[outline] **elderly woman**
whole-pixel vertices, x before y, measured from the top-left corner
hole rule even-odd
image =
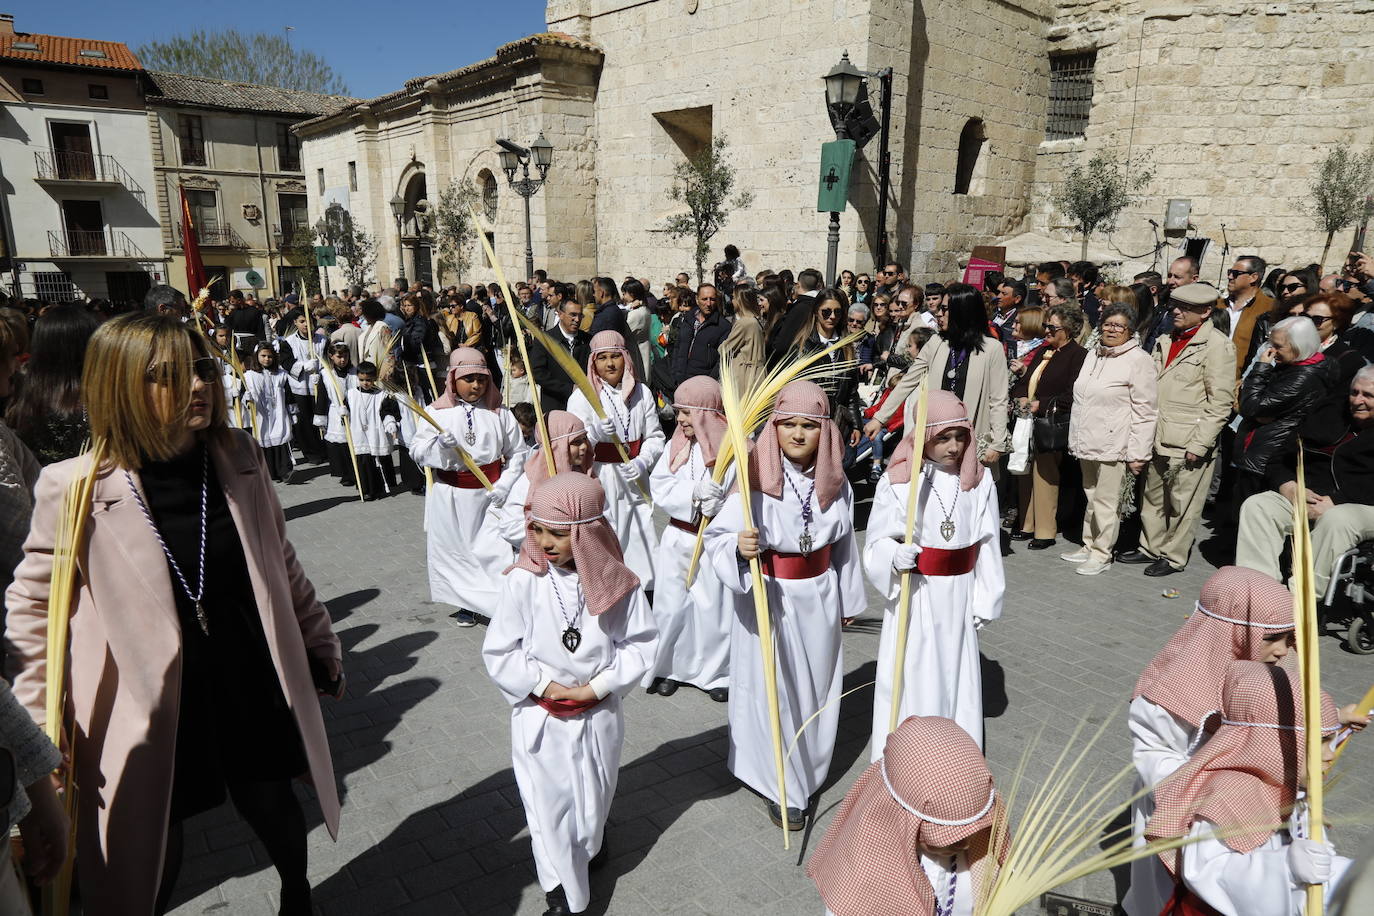
[[[1332,379],[1332,389],[1338,399],[1343,399],[1356,372],[1365,365],[1365,358],[1344,340],[1343,336],[1350,327],[1355,306],[1354,301],[1342,292],[1317,294],[1302,301],[1300,314],[1304,315],[1315,325],[1320,341],[1319,351],[1331,363]]]
[[[1143,470],[1152,454],[1156,416],[1156,373],[1152,358],[1142,350],[1133,332],[1137,317],[1132,306],[1110,301],[1101,311],[1099,343],[1087,354],[1073,388],[1073,408],[1070,419],[1069,451],[1080,460],[1087,503],[1083,529],[1083,547],[1061,555],[1064,560],[1078,564],[1079,575],[1098,575],[1110,567],[1119,524],[1118,500],[1126,474],[1137,475]]]
[[[1012,386],[1011,396],[1018,409],[1048,422],[1042,425],[1051,437],[1056,426],[1062,428],[1066,420],[1071,421],[1074,385],[1087,355],[1086,350],[1077,342],[1085,324],[1085,317],[1077,306],[1062,305],[1049,308],[1043,328],[1045,344],[1030,357],[1029,370]],[[1036,550],[1046,549],[1056,544],[1060,476],[1066,443],[1049,442],[1037,433],[1031,474],[1020,478],[1020,530],[1012,532],[1013,539],[1030,541],[1028,548]]]
[[[1238,512],[1245,499],[1265,489],[1264,473],[1269,463],[1283,453],[1293,441],[1302,418],[1331,391],[1333,376],[1331,367],[1320,350],[1320,338],[1315,324],[1306,317],[1291,317],[1278,322],[1270,333],[1267,345],[1261,349],[1255,364],[1243,381],[1239,406],[1241,422],[1235,438],[1232,460],[1239,470],[1233,504]]]
[[[860,304],[851,304],[846,320],[844,334],[849,335],[864,332],[855,345],[860,379],[865,382],[869,381],[877,362],[875,336],[865,330],[869,323],[870,311],[867,306]]]
[[[134,312],[106,322],[91,338],[82,384],[98,466],[91,453],[47,466],[38,480],[32,524],[24,555],[8,593],[7,655],[16,695],[40,724],[46,719],[49,601],[65,495],[74,482],[91,474],[93,487],[83,543],[78,550],[69,636],[68,693],[63,733],[73,738],[80,889],[87,915],[164,913],[178,879],[184,819],[222,804],[226,795],[264,845],[282,880],[281,914],[310,914],[305,819],[291,782],[298,776],[311,779],[330,835],[336,834],[340,809],[318,694],[342,695],[341,650],[329,618],[286,537],[283,515],[258,448],[245,433],[227,428],[220,370],[203,337],[173,316]]]

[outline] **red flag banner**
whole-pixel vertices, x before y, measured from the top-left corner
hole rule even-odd
[[[207,285],[207,276],[199,250],[198,239],[186,196],[184,187],[179,187],[181,210],[181,232],[188,287],[187,293],[188,299],[194,299]]]

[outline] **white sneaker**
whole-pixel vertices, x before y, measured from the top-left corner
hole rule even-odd
[[[1061,554],[1061,559],[1071,563],[1082,563],[1089,559],[1090,555],[1090,551],[1086,547]]]
[[[1112,564],[1111,561],[1106,561],[1095,559],[1089,559],[1082,563],[1076,570],[1077,574],[1086,576],[1097,575],[1102,573],[1109,569]]]

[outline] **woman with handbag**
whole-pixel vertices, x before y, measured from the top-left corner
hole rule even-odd
[[[1073,388],[1088,352],[1077,341],[1085,322],[1084,314],[1076,304],[1066,303],[1049,308],[1043,327],[1044,346],[1030,358],[1028,372],[1011,388],[1011,396],[1017,409],[1028,413],[1033,419],[1031,475],[1022,478],[1020,498],[1020,531],[1011,533],[1013,539],[1030,541],[1028,547],[1034,551],[1054,546],[1057,535],[1057,513],[1061,467],[1069,441],[1069,428],[1073,399]]]

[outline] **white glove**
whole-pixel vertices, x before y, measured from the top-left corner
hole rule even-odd
[[[302,371],[306,373],[315,373],[319,371],[321,364],[319,360],[315,359],[305,360],[302,367]]]
[[[1316,841],[1309,839],[1294,839],[1288,849],[1287,862],[1294,881],[1299,884],[1320,884],[1330,880],[1332,859],[1335,848],[1329,843]]]
[[[506,494],[494,488],[490,493],[490,508],[499,509],[503,507],[506,501]]]
[[[921,546],[917,544],[898,543],[893,556],[892,565],[894,570],[900,573],[909,570],[914,570],[917,565],[917,560],[922,550]]]
[[[242,391],[242,383],[236,378],[229,380],[228,389],[228,394],[230,398],[237,397]]]
[[[708,501],[720,502],[724,495],[724,487],[708,477],[696,483],[693,492],[693,500],[704,505]]]
[[[723,507],[725,499],[723,495],[718,497],[700,500],[698,504],[702,516],[709,518],[713,518],[718,515]]]
[[[986,626],[989,621],[988,620],[975,615],[972,619],[975,631],[981,631]]]
[[[319,415],[315,415],[313,421],[313,425],[322,429],[327,426],[326,417]]]
[[[339,408],[339,415],[342,420],[347,420],[350,418],[350,414],[347,408]]]
[[[451,432],[445,432],[436,437],[441,446],[450,449],[458,450],[459,445],[459,441],[456,435]]]
[[[622,479],[628,483],[632,483],[639,479],[641,472],[636,462],[633,460],[613,465],[616,471]]]
[[[616,437],[617,433],[614,423],[610,417],[605,417],[590,424],[590,428],[595,434],[598,441],[607,442],[611,441]]]

